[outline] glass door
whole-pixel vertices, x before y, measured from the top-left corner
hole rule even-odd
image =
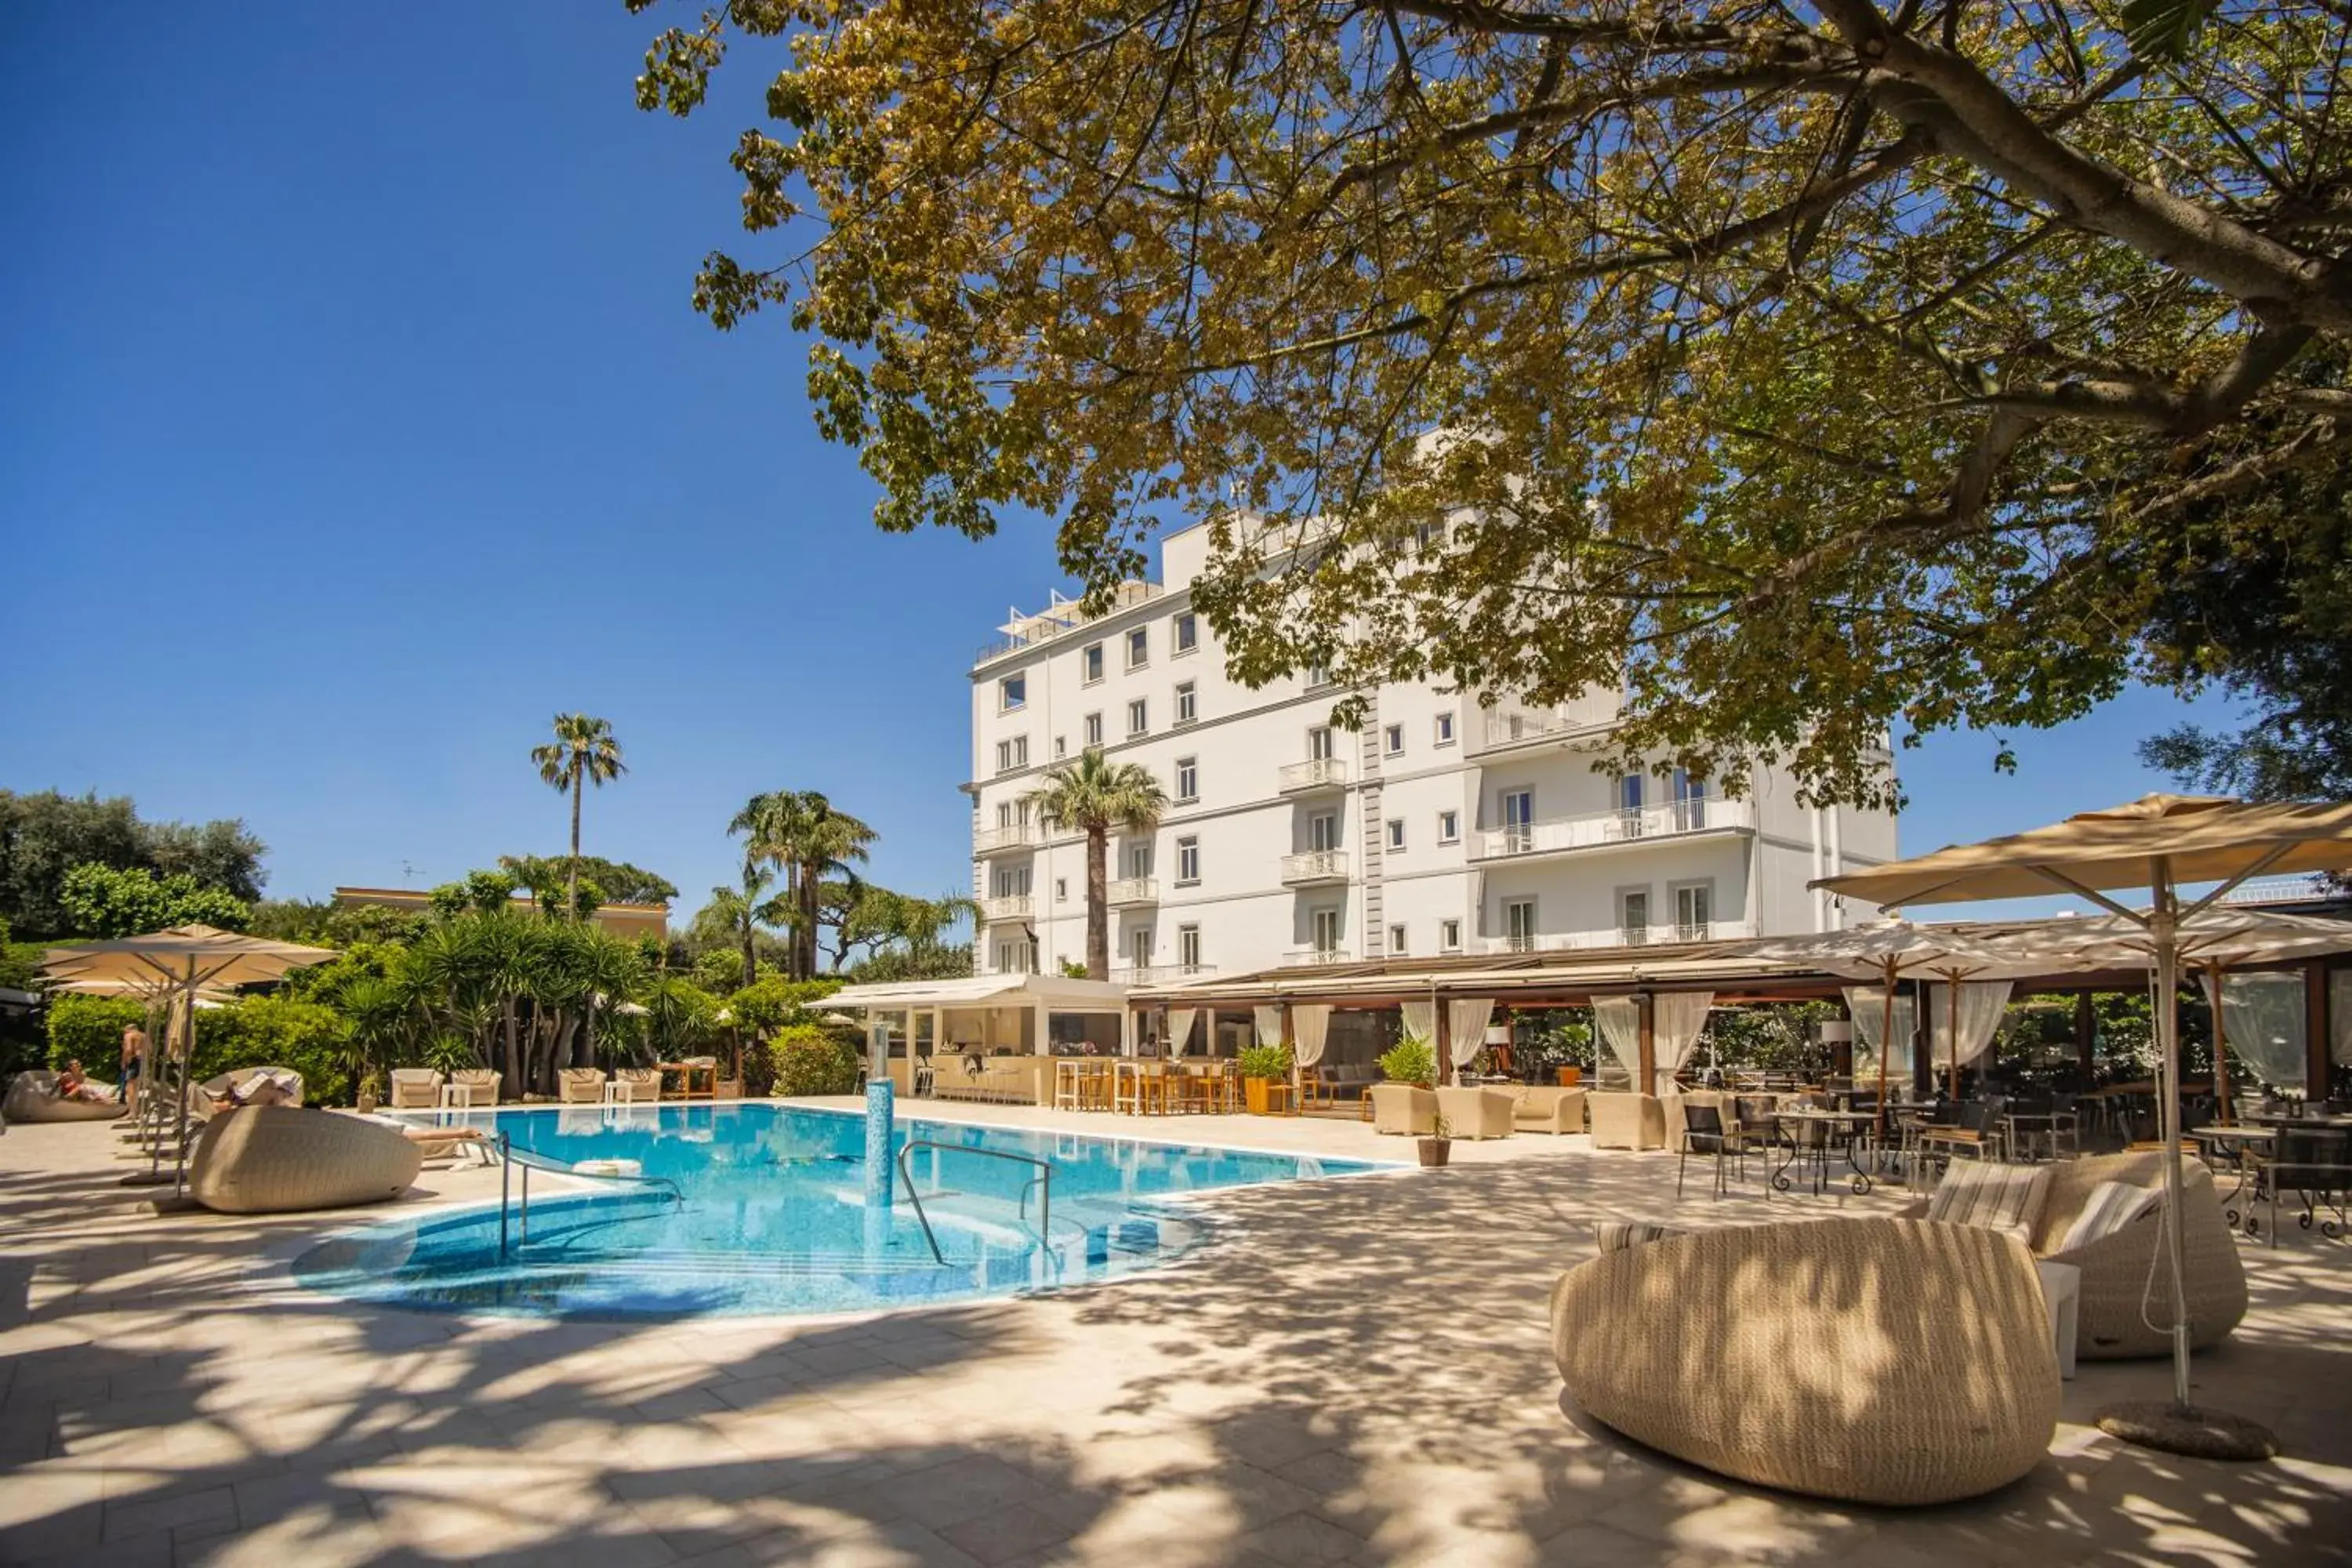
[[[1703,776],[1695,778],[1684,770],[1676,769],[1673,776],[1673,792],[1675,825],[1677,831],[1697,831],[1706,826],[1706,782]]]
[[[1685,941],[1700,941],[1707,939],[1711,926],[1711,888],[1704,884],[1681,887],[1675,889],[1675,917],[1678,939]]]
[[[1532,847],[1532,791],[1520,790],[1503,793],[1501,802],[1506,853],[1524,853]]]
[[[1622,893],[1620,898],[1620,931],[1622,944],[1629,946],[1645,944],[1648,939],[1649,917],[1648,895],[1645,890]]]
[[[1313,945],[1317,953],[1327,954],[1338,952],[1341,946],[1341,911],[1337,909],[1317,909],[1311,915]]]
[[[1532,899],[1506,900],[1503,908],[1507,943],[1512,951],[1531,951],[1538,945],[1536,917],[1536,900]]]

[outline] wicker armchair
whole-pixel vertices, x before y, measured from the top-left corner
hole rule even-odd
[[[1663,1103],[1655,1097],[1641,1093],[1606,1091],[1591,1093],[1586,1099],[1595,1149],[1657,1150],[1666,1146]]]
[[[1478,1140],[1510,1137],[1514,1128],[1516,1101],[1507,1092],[1479,1087],[1453,1087],[1435,1089],[1438,1114],[1444,1119],[1451,1137]]]
[[[470,1091],[469,1108],[476,1109],[496,1106],[499,1102],[501,1079],[497,1071],[488,1068],[466,1068],[454,1071],[448,1076],[451,1086],[463,1086]]]
[[[1374,1129],[1377,1133],[1426,1136],[1433,1134],[1439,1109],[1437,1095],[1431,1090],[1407,1084],[1386,1082],[1373,1085],[1366,1093],[1373,1108]]]
[[[1580,1088],[1540,1085],[1508,1087],[1502,1090],[1513,1098],[1515,1124],[1519,1130],[1559,1135],[1586,1131],[1586,1091]]]
[[[2041,1461],[2053,1437],[2061,1402],[2060,1372],[2032,1258],[2021,1243],[1987,1229],[1875,1218],[1706,1230],[1612,1252],[1571,1269],[1555,1285],[1550,1302],[1554,1356],[1570,1394],[1593,1416],[1638,1441],[1727,1477],[1797,1492],[1875,1505],[1920,1507],[1976,1496],[2019,1479]]]
[[[389,1074],[389,1091],[387,1110],[432,1109],[437,1106],[442,1073],[433,1068],[394,1068]]]
[[[385,1201],[397,1196],[414,1182],[422,1163],[422,1150],[400,1131],[357,1117],[309,1109],[257,1106],[226,1110],[212,1118],[197,1142],[189,1169],[189,1192],[201,1205],[218,1212],[243,1214],[296,1212]]]
[[[620,1097],[630,1103],[652,1103],[661,1099],[661,1074],[657,1068],[629,1067],[618,1069],[614,1075]]]
[[[565,1104],[599,1103],[603,1098],[605,1075],[599,1069],[592,1068],[566,1068],[559,1073],[559,1101]]]

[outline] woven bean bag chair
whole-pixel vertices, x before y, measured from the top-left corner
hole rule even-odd
[[[422,1151],[401,1131],[370,1121],[319,1110],[269,1106],[224,1110],[208,1121],[192,1156],[188,1189],[199,1204],[216,1212],[242,1214],[296,1212],[379,1202],[396,1197],[413,1183],[421,1167]]]
[[[1981,1228],[1874,1218],[1705,1230],[1612,1251],[1568,1272],[1550,1298],[1555,1359],[1571,1394],[1594,1418],[1646,1445],[1727,1477],[1795,1492],[1873,1505],[1925,1506],[1976,1496],[2021,1478],[2039,1463],[2053,1436],[2061,1401],[2060,1373],[2033,1260],[2021,1241]]]
[[[303,1089],[302,1075],[289,1068],[263,1065],[235,1068],[198,1083],[198,1115],[208,1115],[229,1107],[233,1091],[242,1092],[248,1080],[267,1075],[276,1077],[281,1083],[290,1080],[293,1105],[300,1105]]]
[[[2161,1153],[2144,1152],[2089,1157],[2057,1163],[2035,1230],[2032,1250],[2043,1259],[2074,1266],[2082,1270],[2077,1354],[2084,1359],[2128,1359],[2168,1356],[2172,1352],[2168,1331],[2148,1326],[2173,1321],[2169,1268],[2157,1267],[2164,1235],[2160,1208],[2116,1233],[2070,1252],[2059,1250],[2095,1185],[2113,1181],[2161,1189]],[[2184,1274],[2192,1348],[2204,1349],[2229,1336],[2248,1310],[2248,1283],[2210,1171],[2191,1157],[2184,1172],[2185,1237]]]
[[[111,1120],[122,1117],[127,1108],[119,1100],[102,1102],[60,1097],[57,1091],[57,1074],[44,1070],[29,1070],[18,1073],[10,1082],[4,1100],[0,1100],[0,1117],[12,1123],[67,1122]]]

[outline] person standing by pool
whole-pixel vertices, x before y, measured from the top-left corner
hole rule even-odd
[[[136,1114],[140,1077],[149,1039],[139,1025],[133,1024],[125,1027],[121,1040],[120,1078],[123,1100],[132,1113]]]

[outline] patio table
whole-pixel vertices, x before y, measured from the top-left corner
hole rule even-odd
[[[2240,1224],[2240,1201],[2246,1196],[2253,1175],[2244,1158],[2251,1143],[2275,1144],[2277,1129],[2264,1126],[2208,1126],[2188,1130],[2187,1136],[2198,1143],[2208,1165],[2223,1161],[2236,1173],[2236,1184],[2224,1201],[2225,1218],[2232,1226]]]
[[[1833,1145],[1841,1147],[1853,1172],[1852,1189],[1857,1195],[1869,1192],[1874,1182],[1861,1163],[1860,1150],[1869,1129],[1876,1121],[1876,1111],[1832,1110],[1807,1108],[1780,1110],[1775,1117],[1787,1154],[1769,1183],[1778,1191],[1791,1192],[1794,1184],[1786,1173],[1802,1152],[1798,1140],[1790,1130],[1793,1127],[1818,1127],[1822,1134],[1814,1184],[1816,1196],[1825,1191],[1829,1149]]]
[[[680,1099],[715,1098],[718,1070],[715,1063],[706,1065],[685,1062],[661,1062],[656,1064],[656,1071],[661,1074],[676,1073],[679,1076],[681,1088]],[[708,1086],[698,1095],[694,1086],[697,1074],[705,1075]]]

